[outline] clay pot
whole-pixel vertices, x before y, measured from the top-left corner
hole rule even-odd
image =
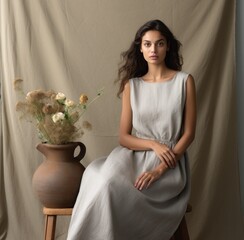
[[[46,157],[41,165],[38,167],[33,176],[32,182],[34,190],[35,190],[41,203],[46,207],[51,208],[72,208],[76,200],[79,190],[81,179],[85,168],[79,161],[84,157],[86,150],[85,144],[78,142],[73,142],[64,145],[38,144],[36,148]],[[77,156],[74,156],[74,150],[79,146],[80,150]]]

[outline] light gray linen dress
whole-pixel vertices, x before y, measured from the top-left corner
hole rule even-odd
[[[133,151],[121,146],[119,146],[113,150],[109,156],[98,159],[92,162],[87,168],[83,176],[79,194],[74,208],[68,233],[68,240],[169,240],[179,224],[185,212],[190,194],[188,161],[186,153],[180,160],[174,169],[167,170],[160,179],[155,182],[147,189],[140,191],[134,187],[135,180],[142,172],[151,170],[161,162],[153,151]],[[155,83],[146,82],[139,78],[130,79],[131,104],[133,113],[133,125],[136,136],[146,139],[155,139],[160,142],[172,147],[176,144],[181,135],[183,117],[183,113],[186,97],[186,82],[188,74],[181,72],[177,72],[173,78],[168,81]]]

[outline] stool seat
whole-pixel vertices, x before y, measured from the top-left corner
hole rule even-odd
[[[48,208],[44,207],[43,209],[43,213],[46,215],[71,215],[72,213],[73,208]]]

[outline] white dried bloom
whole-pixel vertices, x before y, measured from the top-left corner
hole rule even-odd
[[[75,105],[74,101],[70,100],[71,99],[66,99],[64,103],[67,107],[71,107]]]
[[[64,101],[66,98],[65,94],[60,92],[58,93],[57,94],[55,98],[56,100],[60,101]]]
[[[57,122],[65,119],[65,114],[61,112],[57,112],[59,113],[54,114],[52,117],[53,122],[56,123]]]
[[[28,92],[26,95],[26,99],[28,102],[31,98],[31,96],[32,92]]]

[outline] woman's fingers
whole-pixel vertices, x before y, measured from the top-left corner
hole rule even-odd
[[[150,178],[147,173],[144,173],[142,174],[138,177],[136,181],[135,186],[138,190],[142,190],[147,183]]]
[[[147,188],[155,181],[159,178],[158,174],[155,173],[157,172],[146,172],[142,174],[137,178],[137,179],[135,183],[135,187],[139,190],[142,190],[143,188]]]
[[[163,160],[164,160],[168,167],[173,168],[176,166],[177,160],[176,162],[176,157],[172,150],[168,148],[166,148],[165,151],[163,151],[161,156]]]
[[[176,157],[174,153],[171,148],[164,144],[160,144],[160,143],[153,149],[161,161],[165,163],[169,168],[173,168],[175,167],[177,162]]]
[[[163,155],[163,158],[166,163],[170,168],[174,168],[176,165],[176,163],[175,158],[174,158],[170,155]]]
[[[150,181],[149,179],[149,182],[147,183],[146,190],[154,181],[154,179],[152,177]]]

